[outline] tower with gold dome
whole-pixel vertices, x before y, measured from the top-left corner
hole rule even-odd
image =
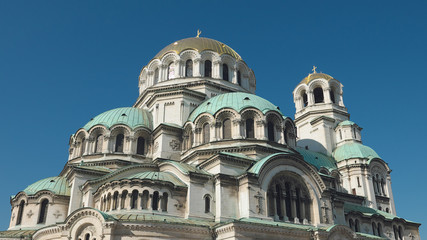
[[[11,212],[9,230],[0,232],[0,239],[60,239],[64,240],[163,239],[401,239],[419,239],[418,224],[396,216],[392,192],[389,165],[372,149],[362,144],[360,127],[351,121],[343,102],[342,84],[328,74],[317,73],[316,69],[299,83],[293,92],[296,109],[295,120],[281,112],[277,106],[267,100],[255,95],[256,81],[254,73],[236,51],[219,41],[200,37],[198,32],[197,37],[180,40],[168,45],[143,67],[138,78],[139,95],[133,106],[117,108],[95,115],[69,138],[69,156],[63,169],[29,186],[11,197]]]

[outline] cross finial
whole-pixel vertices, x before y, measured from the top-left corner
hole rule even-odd
[[[201,33],[200,29],[198,29],[197,32],[197,36],[196,36],[198,39]]]
[[[315,66],[313,66],[312,70],[313,72],[311,73],[318,73],[316,71],[317,67]]]

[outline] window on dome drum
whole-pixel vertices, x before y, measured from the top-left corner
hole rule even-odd
[[[163,212],[166,212],[167,210],[168,197],[168,193],[164,192],[162,197],[161,200],[161,208]]]
[[[193,61],[190,59],[186,61],[185,74],[186,77],[193,77]]]
[[[242,86],[241,85],[241,72],[239,71],[237,71],[237,81],[238,85]]]
[[[18,213],[16,223],[16,225],[20,225],[22,221],[23,212],[25,204],[25,202],[26,201],[22,200],[21,201],[18,208]]]
[[[205,144],[203,143],[208,143],[210,139],[210,125],[207,123],[206,122],[203,126],[203,134],[202,138],[203,136],[202,143]]]
[[[335,100],[334,91],[332,88],[329,92],[330,94],[330,98],[332,103],[336,103]]]
[[[137,154],[144,155],[145,153],[145,139],[142,137],[138,137],[137,142]]]
[[[223,139],[231,139],[231,120],[228,118],[223,121],[222,131],[223,129]]]
[[[342,132],[340,128],[339,133],[340,140],[342,140]]]
[[[102,140],[103,135],[101,134],[99,134],[96,139],[95,145],[95,149],[94,152],[97,153],[101,153],[102,151],[103,138]]]
[[[384,185],[385,187],[385,182],[383,178],[381,180],[381,187],[382,193],[385,197],[386,196],[385,189]]]
[[[174,65],[175,66],[173,62],[169,64],[168,67],[167,79],[169,80],[175,78],[175,69]]]
[[[121,199],[120,206],[121,209],[125,209],[125,204],[128,192],[127,190],[124,190],[121,195]]]
[[[158,210],[159,198],[159,192],[155,191],[153,194],[152,199],[152,210]]]
[[[117,210],[118,204],[118,198],[119,194],[117,190],[115,193],[114,191],[113,198],[113,203],[112,210]]]
[[[210,197],[209,195],[205,195],[204,199],[205,205],[205,213],[209,213],[210,211]]]
[[[353,138],[357,139],[356,138],[356,130],[357,129],[353,128]]]
[[[377,227],[375,223],[373,221],[372,224],[372,229],[373,235],[377,235]]]
[[[122,134],[118,134],[116,137],[115,148],[115,152],[119,152],[122,153],[123,151],[124,135]]]
[[[81,140],[80,155],[81,156],[83,156],[84,152],[85,154],[86,140],[84,138]]]
[[[212,62],[210,60],[206,60],[204,64],[204,77],[212,77]]]
[[[141,207],[142,209],[146,209],[148,208],[148,204],[149,194],[148,190],[144,190],[142,196]]]
[[[227,64],[223,64],[223,80],[229,81],[229,73]]]
[[[43,199],[40,206],[40,209],[38,221],[37,223],[40,224],[40,223],[44,223],[46,222],[46,218],[48,209],[48,205],[49,203],[48,199]]]
[[[85,236],[85,240],[90,240],[90,234],[88,232]]]
[[[247,119],[245,123],[246,127],[246,138],[252,138],[256,137],[254,135],[254,119],[250,118],[248,119]]]
[[[268,131],[268,140],[271,141],[275,141],[275,140],[274,124],[273,123],[269,121],[267,125]]]
[[[107,204],[106,211],[110,211],[111,209],[111,194],[109,193],[107,197]]]
[[[354,232],[354,223],[352,219],[349,219],[349,226]]]
[[[133,209],[137,208],[138,194],[139,193],[138,190],[133,190],[131,196],[130,204],[130,208]]]
[[[381,236],[383,235],[382,231],[382,227],[380,223],[378,223],[377,232],[378,236],[382,237]]]
[[[158,83],[159,79],[159,68],[156,68],[154,72],[154,78],[153,85]]]
[[[303,105],[305,108],[308,104],[308,97],[305,91],[304,91],[302,95],[303,103]]]
[[[357,218],[355,221],[355,232],[359,232],[360,230],[359,221]]]
[[[395,240],[400,240],[404,239],[402,237],[402,227],[393,226]]]
[[[318,88],[315,88],[313,92],[315,101],[315,103],[323,103],[324,101],[323,89],[320,87],[316,87]]]

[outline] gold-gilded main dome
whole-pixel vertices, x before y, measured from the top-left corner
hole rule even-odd
[[[241,58],[239,54],[231,48],[223,43],[213,39],[198,37],[194,37],[192,38],[188,38],[177,41],[169,45],[164,48],[154,57],[159,59],[163,57],[166,53],[170,52],[174,52],[179,54],[185,50],[192,49],[198,51],[199,53],[205,50],[210,50],[218,53],[219,55],[226,54],[230,55],[236,59],[241,61]]]
[[[314,72],[309,74],[300,82],[300,84],[305,83],[303,84],[307,84],[312,81],[312,80],[321,78],[324,79],[328,81],[334,79],[333,77],[327,74],[322,73],[318,73]]]

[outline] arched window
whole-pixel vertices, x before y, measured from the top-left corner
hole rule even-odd
[[[193,77],[193,61],[190,59],[186,61],[185,74],[186,77]]]
[[[246,119],[246,138],[252,138],[256,137],[254,135],[254,119],[250,118],[248,119]]]
[[[175,78],[175,66],[173,62],[171,62],[168,66],[168,70],[167,79],[169,80]]]
[[[274,125],[270,120],[267,125],[268,129],[268,140],[271,141],[275,141],[275,136]]]
[[[212,77],[212,62],[210,60],[206,60],[204,64],[204,77]]]
[[[379,235],[381,237],[383,235],[382,231],[382,227],[380,223],[378,223],[377,230],[378,237]]]
[[[315,101],[315,103],[323,103],[324,101],[323,89],[320,87],[316,87],[318,88],[315,88],[313,92]]]
[[[114,191],[113,198],[113,205],[112,210],[117,210],[118,204],[118,197],[119,193],[116,191],[115,193]]]
[[[222,126],[223,139],[231,139],[231,120],[228,118],[224,120]]]
[[[158,210],[159,198],[159,194],[156,190],[153,194],[152,199],[152,210]]]
[[[144,190],[142,196],[141,207],[142,209],[146,209],[148,208],[148,204],[149,194],[148,190]]]
[[[305,108],[308,104],[308,97],[305,91],[304,91],[302,95],[303,103],[303,105]]]
[[[398,231],[396,226],[393,226],[393,228],[395,240],[399,240]]]
[[[85,236],[85,240],[90,240],[90,234],[88,232]]]
[[[203,145],[204,143],[208,143],[210,140],[210,127],[209,123],[205,123],[203,126],[203,137],[202,141]]]
[[[168,197],[168,193],[164,192],[161,200],[161,208],[163,212],[166,212],[167,211]]]
[[[227,64],[223,64],[223,74],[222,79],[228,81],[229,81],[229,75],[228,66]]]
[[[26,201],[22,200],[21,201],[18,208],[18,214],[16,222],[16,225],[20,225],[22,221],[23,212],[24,208],[25,202]]]
[[[276,215],[279,216],[279,219],[283,219],[282,204],[282,190],[279,184],[276,184]]]
[[[124,190],[121,195],[121,199],[120,206],[121,209],[125,209],[125,204],[128,193],[128,191],[126,190]]]
[[[211,211],[210,208],[210,202],[211,200],[209,195],[205,195],[204,199],[205,205],[205,213],[209,213]]]
[[[357,129],[353,128],[353,138],[357,139],[356,138],[357,134],[356,136],[356,130]]]
[[[107,197],[107,206],[106,211],[110,211],[111,209],[111,194],[109,193]]]
[[[292,215],[291,202],[291,187],[289,182],[286,182],[285,185],[285,194],[286,192],[285,198],[286,214],[288,219],[291,220],[293,219]]]
[[[102,152],[103,138],[102,139],[103,135],[101,134],[99,134],[96,139],[95,146],[95,148],[94,152],[96,153],[100,153]]]
[[[122,154],[123,150],[124,136],[123,134],[122,134],[118,134],[116,137],[115,148],[115,152],[121,152]]]
[[[40,206],[39,216],[38,220],[37,224],[44,223],[46,222],[46,218],[48,209],[49,200],[47,199],[43,199]]]
[[[137,154],[144,155],[145,153],[145,139],[142,137],[138,137],[137,142]]]
[[[401,226],[399,226],[398,231],[399,239],[402,240],[403,238],[402,239],[402,234],[403,230]]]
[[[359,221],[357,218],[355,221],[355,232],[359,232],[360,230],[359,225]]]
[[[239,71],[237,71],[237,81],[238,85],[242,86],[240,85],[242,85],[241,78],[241,72]]]
[[[329,92],[330,94],[330,98],[332,103],[336,103],[335,100],[334,91],[332,88]]]
[[[352,219],[349,219],[349,226],[354,232],[354,223]]]
[[[84,137],[81,142],[80,155],[80,156],[84,156],[83,155],[85,152],[86,144],[86,140]]]
[[[152,84],[157,84],[159,80],[159,68],[156,68],[154,72],[154,83]]]
[[[381,189],[384,196],[386,196],[385,189],[385,182],[383,178],[382,178],[380,183],[381,185]]]
[[[342,130],[340,128],[339,133],[340,140],[342,140]]]
[[[373,235],[377,235],[377,227],[375,223],[373,221],[372,223],[372,227]]]
[[[379,182],[380,184],[380,179],[378,174],[376,174],[376,182],[375,182],[377,190],[378,195],[381,195],[381,190],[380,186]]]
[[[130,208],[133,209],[137,208],[138,194],[139,193],[138,190],[133,190],[132,193],[131,197]]]

